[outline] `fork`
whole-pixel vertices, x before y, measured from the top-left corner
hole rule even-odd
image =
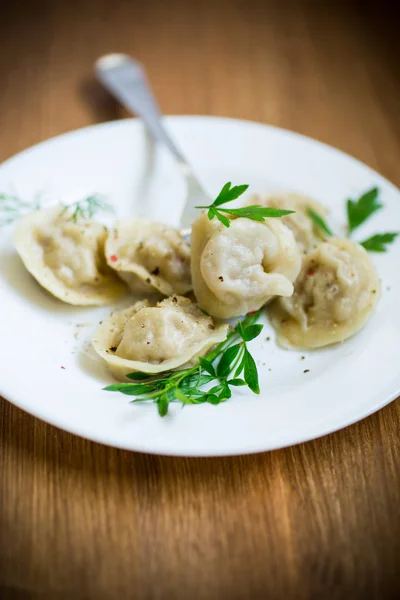
[[[175,158],[186,181],[187,193],[185,205],[180,220],[181,234],[189,238],[191,225],[198,214],[195,208],[196,205],[208,205],[213,202],[196,176],[192,168],[163,125],[162,115],[148,82],[145,71],[141,63],[124,54],[113,54],[103,55],[95,63],[96,76],[102,84],[124,107],[141,118],[152,136],[155,140],[164,144]]]

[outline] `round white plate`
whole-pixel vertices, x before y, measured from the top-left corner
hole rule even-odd
[[[383,296],[375,315],[361,333],[342,345],[320,351],[302,353],[285,351],[277,347],[269,324],[251,348],[259,367],[261,393],[259,397],[238,388],[231,400],[221,405],[171,406],[170,415],[160,419],[154,404],[129,404],[129,397],[101,390],[113,379],[91,349],[90,340],[97,323],[112,309],[84,309],[63,304],[45,293],[24,268],[12,245],[12,225],[1,230],[0,241],[0,394],[24,410],[63,429],[98,442],[130,450],[173,455],[224,455],[265,451],[309,440],[350,424],[374,412],[395,398],[400,390],[399,342],[400,338],[400,241],[392,245],[386,254],[372,256],[382,280]],[[344,223],[346,197],[356,197],[372,186],[379,186],[384,207],[355,237],[359,240],[377,231],[400,231],[400,193],[395,187],[371,169],[343,153],[315,141],[290,132],[255,123],[208,117],[169,117],[166,124],[212,195],[227,181],[250,184],[250,191],[291,190],[311,195],[329,205],[335,222]],[[0,192],[16,191],[27,200],[41,193],[52,202],[73,201],[95,191],[105,193],[116,207],[118,216],[139,214],[177,225],[185,194],[183,181],[175,164],[166,152],[150,143],[140,122],[130,119],[87,128],[47,141],[18,155],[0,166]]]

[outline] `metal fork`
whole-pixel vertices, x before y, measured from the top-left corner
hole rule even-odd
[[[164,144],[175,158],[184,176],[187,186],[187,194],[185,206],[180,221],[181,233],[186,237],[190,235],[190,228],[193,221],[199,214],[194,207],[198,205],[208,205],[213,202],[197,178],[191,166],[176,145],[164,127],[161,113],[146,77],[145,71],[141,63],[123,54],[109,54],[103,56],[96,61],[95,66],[97,78],[108,91],[127,109],[140,117],[155,140]]]

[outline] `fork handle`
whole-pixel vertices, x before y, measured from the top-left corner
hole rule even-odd
[[[99,59],[96,63],[96,74],[98,79],[109,92],[126,108],[141,118],[154,138],[165,144],[175,157],[184,172],[189,173],[192,169],[165,129],[161,119],[161,113],[146,77],[146,75],[141,63],[123,54],[110,54]]]

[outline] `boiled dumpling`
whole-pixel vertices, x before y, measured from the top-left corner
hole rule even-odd
[[[192,278],[195,295],[200,307],[213,316],[221,318],[229,318],[242,315],[260,309],[273,295],[291,296],[293,292],[293,283],[301,269],[301,258],[292,232],[278,218],[271,218],[262,223],[245,218],[233,219],[228,229],[216,219],[210,220],[205,212],[192,225],[191,241],[192,255]]]
[[[93,340],[94,349],[106,362],[109,369],[117,379],[124,380],[127,374],[138,371],[154,374],[175,369],[204,355],[216,344],[225,340],[229,330],[228,325],[214,323],[211,317],[207,316],[192,302],[188,298],[173,296],[154,305],[147,300],[138,302],[128,309],[116,312],[108,319],[102,322],[97,331]]]
[[[380,282],[367,252],[359,245],[347,239],[332,238],[327,242],[322,243],[304,258],[301,272],[295,284],[295,290],[292,298],[278,298],[268,307],[272,324],[277,331],[278,341],[282,346],[305,349],[316,348],[343,341],[355,334],[363,327],[371,315],[380,297]]]
[[[135,293],[150,293],[158,292],[166,296],[177,294],[185,294],[192,290],[190,270],[190,248],[178,231],[172,227],[142,218],[136,218],[122,222],[118,222],[108,236],[105,249],[108,265],[117,271],[118,273]]]
[[[67,303],[75,305],[102,305],[111,303],[127,293],[127,288],[111,269],[107,266],[104,256],[104,247],[107,231],[102,224],[80,217],[73,219],[71,211],[64,207],[59,206],[37,211],[23,218],[18,224],[14,237],[15,246],[26,268],[41,285],[54,296]]]
[[[294,213],[282,217],[281,221],[292,230],[300,250],[303,253],[315,247],[327,237],[323,230],[314,223],[307,213],[307,208],[310,208],[320,216],[325,219],[328,214],[328,209],[318,202],[306,196],[293,193],[277,193],[269,195],[254,195],[249,199],[248,204],[257,204],[263,206],[295,211]]]

